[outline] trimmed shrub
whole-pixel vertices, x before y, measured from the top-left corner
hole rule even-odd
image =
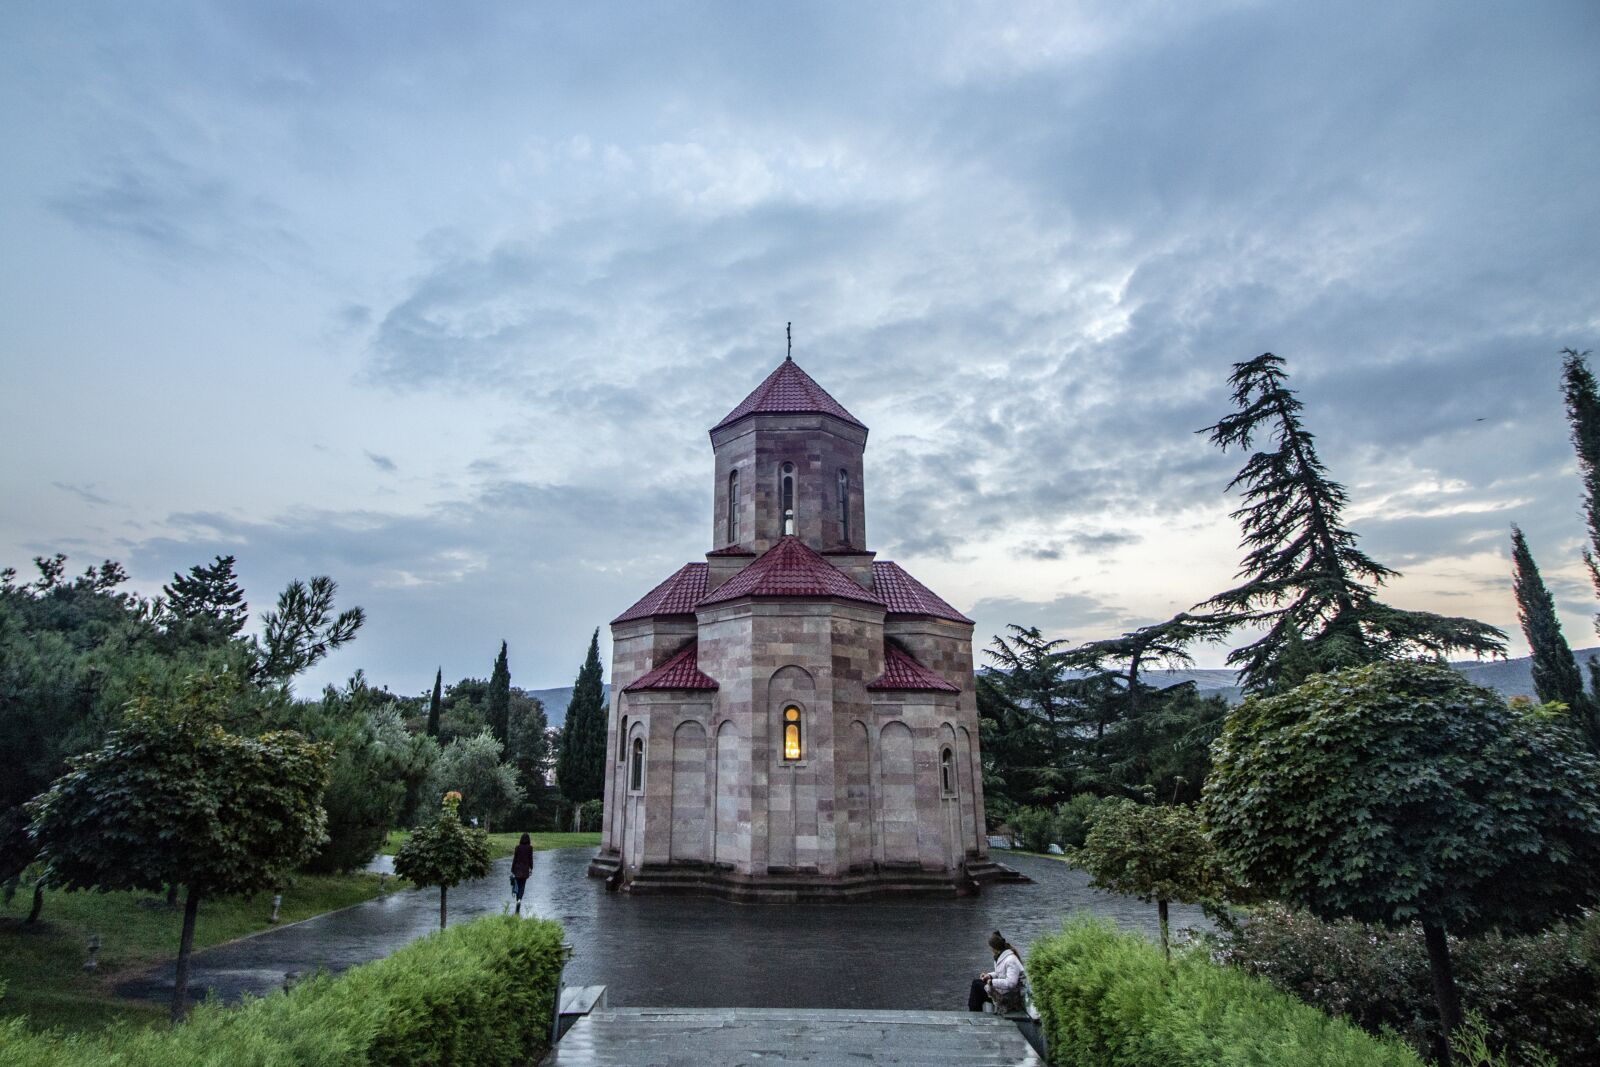
[[[182,1067],[210,1065],[233,1067],[372,1065],[438,1064],[512,1067],[538,1061],[546,1048],[562,960],[562,928],[555,922],[495,916],[429,935],[384,959],[332,976],[316,976],[289,989],[232,1009],[212,1002],[195,1010],[186,1024],[171,1031],[115,1027],[99,1035],[29,1034],[20,1020],[0,1026],[0,1061],[19,1067]]]
[[[1239,970],[1214,964],[1201,952],[1182,953],[1169,966],[1156,948],[1137,936],[1120,934],[1108,923],[1086,917],[1069,920],[1060,933],[1035,941],[1026,968],[1054,1063],[1062,1067],[1203,1067],[1249,1063],[1269,1067],[1422,1067],[1416,1053],[1396,1039],[1372,1037],[1345,1021],[1333,1019]]]

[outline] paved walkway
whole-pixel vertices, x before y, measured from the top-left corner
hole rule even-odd
[[[576,951],[566,970],[567,984],[605,984],[611,1006],[696,1008],[943,1009],[964,1006],[970,977],[992,965],[983,941],[996,928],[1023,949],[1074,910],[1087,909],[1153,938],[1157,927],[1156,906],[1088,888],[1086,875],[1056,860],[1008,855],[1003,858],[1036,880],[1031,884],[989,886],[979,897],[888,900],[831,904],[737,905],[709,898],[607,894],[601,881],[584,877],[592,849],[536,852],[523,913],[560,920]],[[437,928],[437,890],[408,890],[194,954],[191,976],[198,997],[210,991],[227,1000],[280,988],[286,972],[334,971],[382,957]],[[489,878],[450,890],[450,923],[500,912],[509,905],[509,860],[500,860]],[[172,993],[170,964],[119,987],[121,993],[165,1002]],[[1197,908],[1173,906],[1174,928],[1208,925]]]
[[[542,1067],[743,1067],[754,1064],[773,1067],[1040,1067],[1043,1063],[1012,1023],[992,1015],[945,1011],[880,1011],[763,1009],[623,1009],[597,1013],[580,1020],[545,1059]]]

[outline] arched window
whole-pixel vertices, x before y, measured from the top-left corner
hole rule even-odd
[[[785,462],[780,469],[780,504],[781,534],[792,535],[796,533],[796,518],[794,502],[794,464]]]
[[[801,714],[799,708],[793,705],[787,705],[783,713],[783,760],[788,761],[800,760],[803,756]]]
[[[641,738],[636,737],[632,743],[632,758],[630,774],[630,790],[635,792],[642,791],[642,782],[644,758],[643,742]]]
[[[837,474],[837,507],[842,541],[848,543],[850,538],[849,525],[849,475],[844,469],[840,469]]]
[[[617,761],[620,763],[626,761],[626,742],[628,717],[624,714],[620,720],[618,733],[617,750]]]
[[[739,484],[738,471],[734,470],[729,472],[727,498],[726,529],[726,541],[730,544],[738,543],[739,538],[739,524],[738,519],[739,497]]]
[[[954,780],[953,755],[952,750],[948,747],[941,749],[941,781],[943,793],[947,795],[955,793]]]

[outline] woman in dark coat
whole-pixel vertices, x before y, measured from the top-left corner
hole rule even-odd
[[[513,852],[510,878],[512,891],[516,901],[515,911],[519,915],[527,879],[530,875],[533,859],[533,851],[529,834],[524,832]]]

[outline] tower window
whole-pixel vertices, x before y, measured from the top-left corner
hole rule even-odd
[[[850,538],[849,523],[849,474],[843,469],[839,469],[837,476],[837,497],[838,519],[840,526],[842,542],[848,542]]]
[[[729,472],[727,498],[726,529],[726,541],[730,544],[738,543],[739,538],[739,522],[738,518],[739,498],[739,484],[738,471],[734,470]]]
[[[792,535],[796,533],[796,519],[794,503],[794,465],[786,461],[780,469],[780,503],[781,531],[783,535]]]
[[[941,750],[941,781],[943,793],[947,795],[954,794],[953,752],[950,748],[946,747]]]
[[[635,738],[632,743],[631,767],[630,772],[630,790],[636,792],[642,790],[642,783],[644,755],[642,738]]]
[[[783,760],[792,761],[801,759],[803,754],[801,717],[800,710],[794,704],[784,708],[783,740]]]

